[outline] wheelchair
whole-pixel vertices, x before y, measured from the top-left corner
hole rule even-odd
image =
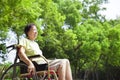
[[[18,45],[14,44],[16,45],[11,45],[5,48],[8,50],[9,49],[8,53],[13,50],[15,49],[16,51],[16,55],[14,61],[14,63],[9,66],[2,74],[0,78],[0,80],[58,80],[58,77],[55,71],[50,69],[49,66],[49,64],[47,60],[44,56],[36,55],[32,56],[28,56],[29,59],[31,60],[35,58],[39,58],[38,57],[42,58],[47,62],[43,64],[38,64],[34,61],[32,61],[36,69],[36,71],[34,75],[33,74],[29,74],[27,71],[27,66],[22,60],[21,62],[18,55],[19,47],[21,45]]]

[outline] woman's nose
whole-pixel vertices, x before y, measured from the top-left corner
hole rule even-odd
[[[36,31],[33,33],[37,34],[39,32]]]

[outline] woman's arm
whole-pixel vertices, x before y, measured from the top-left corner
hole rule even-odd
[[[20,59],[21,60],[27,64],[28,66],[28,72],[31,73],[31,71],[33,75],[35,73],[35,69],[34,65],[30,59],[29,59],[25,53],[25,51],[24,47],[20,47],[18,53],[18,55]]]

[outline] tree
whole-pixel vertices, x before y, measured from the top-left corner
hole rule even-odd
[[[30,0],[32,1],[26,0],[10,0],[12,1],[6,0],[1,0],[1,1],[0,5],[1,4],[0,8],[1,12],[0,15],[1,13],[0,19],[1,17],[0,21],[0,25],[2,29],[0,30],[3,31],[8,32],[9,29],[10,31],[10,29],[19,35],[21,34],[21,31],[19,30],[23,29],[23,25],[30,22],[35,22],[38,17],[40,16],[41,10],[39,6],[38,6],[39,4],[35,1],[37,0]],[[7,31],[4,30],[6,29]]]

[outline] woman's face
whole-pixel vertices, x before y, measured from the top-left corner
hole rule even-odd
[[[35,40],[37,36],[38,33],[37,30],[36,26],[32,26],[28,32],[27,35],[28,33],[28,38],[31,40]]]

